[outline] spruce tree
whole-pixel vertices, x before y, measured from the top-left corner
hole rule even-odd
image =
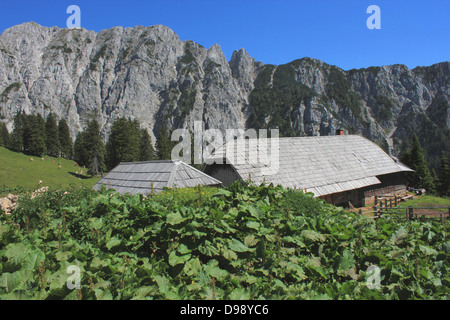
[[[439,177],[435,169],[432,169],[430,172],[430,173],[434,188],[433,192],[434,194],[438,194],[439,178]]]
[[[439,175],[438,192],[440,196],[450,196],[450,168],[448,159],[444,151],[442,151],[441,158],[441,163],[439,171]]]
[[[147,130],[148,129],[141,129],[140,142],[140,155],[139,160],[142,161],[150,161],[154,159],[154,153],[155,153],[151,139],[151,138]]]
[[[13,122],[13,129],[10,136],[10,149],[17,152],[23,152],[24,150],[24,136],[25,126],[26,114],[22,111],[17,111],[14,117]]]
[[[100,132],[100,126],[96,120],[92,120],[84,130],[78,133],[74,143],[74,159],[79,166],[84,166],[88,168],[88,173],[92,175],[102,175],[105,168],[105,148]]]
[[[4,141],[3,134],[2,135],[4,123],[0,122],[0,147],[5,147]]]
[[[72,159],[73,157],[73,144],[68,125],[65,119],[61,119],[58,124],[58,134],[60,149],[60,153],[63,158],[68,159]]]
[[[30,142],[32,130],[31,129],[34,123],[36,127],[36,121],[34,121],[35,119],[33,115],[24,115],[23,120],[23,130],[22,135],[23,151],[24,153],[28,153]]]
[[[46,154],[45,131],[45,121],[40,114],[35,115],[29,115],[25,116],[24,127],[23,139],[23,143],[24,153],[35,156],[42,156]]]
[[[432,176],[427,163],[425,159],[424,152],[421,146],[418,137],[414,132],[411,150],[403,156],[402,161],[412,169],[414,170],[409,179],[409,186],[416,188],[423,188],[429,193],[433,193],[436,191]]]
[[[158,160],[170,160],[171,158],[172,144],[171,137],[165,124],[162,124],[158,131],[158,134],[156,142],[156,155]]]
[[[141,131],[140,124],[138,120],[137,119],[131,120],[129,118],[128,122],[129,138],[128,137],[130,146],[129,147],[132,161],[138,161],[140,157],[140,151]]]
[[[83,131],[79,132],[76,137],[73,148],[73,158],[78,165],[81,166],[87,166],[88,164],[88,155],[87,150],[85,145],[86,137],[86,133],[83,129]]]
[[[0,147],[10,148],[9,139],[9,133],[5,123],[1,122],[0,123]]]
[[[55,117],[53,113],[50,113],[47,117],[45,127],[45,140],[47,152],[48,155],[54,157],[59,157],[60,153],[59,138],[59,134],[57,122]]]
[[[97,175],[95,176],[103,175],[105,168],[105,148],[100,132],[100,128],[99,123],[95,120],[91,120],[86,128],[86,132],[83,140],[83,144],[86,149],[87,163],[88,172],[92,175]]]
[[[112,125],[108,142],[106,146],[107,160],[107,164],[108,170],[111,170],[121,162],[130,162],[139,160],[140,156],[140,125],[138,121],[124,118],[118,118]]]

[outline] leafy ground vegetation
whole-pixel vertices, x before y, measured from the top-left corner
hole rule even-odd
[[[87,188],[48,192],[32,199],[25,196],[11,215],[0,214],[0,299],[290,299],[448,299],[450,281],[449,264],[450,242],[446,223],[436,219],[405,221],[372,218],[346,212],[301,192],[280,187],[244,185],[236,183],[225,189],[193,188],[148,197],[116,194],[105,190],[97,192]],[[81,288],[70,290],[67,285],[70,265],[80,267]]]

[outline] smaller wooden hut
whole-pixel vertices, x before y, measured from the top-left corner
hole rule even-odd
[[[212,186],[223,186],[219,180],[215,179],[187,164],[178,160],[162,160],[160,161],[132,162],[122,162],[94,185],[94,190],[99,190],[103,185],[108,189],[114,189],[117,193],[142,194],[146,195],[154,192],[161,192],[165,187],[172,188],[195,187],[199,185]]]

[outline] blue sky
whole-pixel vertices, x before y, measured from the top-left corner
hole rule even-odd
[[[395,64],[405,64],[411,68],[450,60],[450,0],[297,0],[146,0],[107,1],[101,0],[0,0],[0,32],[10,27],[24,22],[33,21],[44,26],[58,26],[64,29],[68,16],[66,10],[69,5],[78,5],[81,9],[81,26],[86,29],[97,31],[115,26],[132,27],[138,25],[149,26],[159,24],[167,25],[178,34],[181,40],[192,40],[208,48],[217,42],[229,60],[234,50],[245,48],[256,60],[272,64],[281,64],[305,57],[315,58],[346,69]],[[381,30],[369,30],[365,24],[370,15],[366,11],[371,4],[381,8]]]

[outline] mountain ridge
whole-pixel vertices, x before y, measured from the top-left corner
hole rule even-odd
[[[256,60],[243,48],[234,51],[229,62],[218,43],[206,48],[191,40],[182,41],[172,29],[164,25],[125,27],[115,27],[97,32],[84,29],[66,29],[55,27],[44,27],[32,22],[11,27],[0,34],[0,118],[11,128],[13,116],[18,109],[32,114],[38,112],[45,116],[51,112],[68,121],[73,138],[92,118],[98,119],[106,139],[113,120],[121,116],[137,118],[153,137],[163,122],[170,128],[192,128],[193,121],[204,121],[205,127],[223,130],[230,128],[279,128],[282,135],[330,135],[338,129],[362,135],[380,144],[390,153],[397,156],[407,145],[412,132],[417,132],[434,165],[442,150],[449,152],[450,102],[450,62],[446,61],[427,66],[421,66],[411,69],[401,64],[345,70],[317,59],[306,57],[281,65],[266,64]]]

